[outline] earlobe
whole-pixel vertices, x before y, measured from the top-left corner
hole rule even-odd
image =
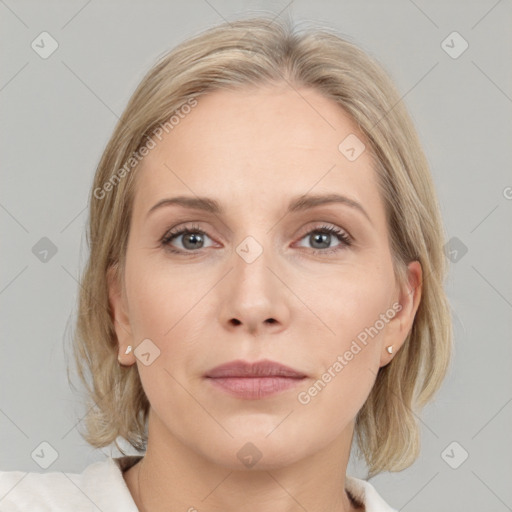
[[[131,366],[132,362],[129,364],[125,364],[121,355],[119,353],[118,358],[118,363],[122,366]],[[125,351],[124,354],[126,355],[131,353],[133,348],[130,344]]]
[[[118,359],[121,364],[126,365],[134,362],[133,355],[127,356],[130,352],[126,352],[128,347],[133,345],[132,334],[129,319],[120,281],[117,271],[117,267],[110,267],[107,271],[107,276],[109,303],[111,311],[111,315],[115,330],[119,347],[119,354]]]
[[[380,367],[385,366],[390,362],[402,346],[412,328],[417,310],[421,301],[422,287],[422,268],[419,261],[414,261],[408,264],[407,279],[399,291],[398,303],[400,307],[392,308],[398,311],[395,316],[388,324],[383,338],[383,342],[381,346],[381,352]]]

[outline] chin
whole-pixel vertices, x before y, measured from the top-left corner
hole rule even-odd
[[[215,463],[228,469],[235,471],[260,471],[273,470],[288,466],[306,455],[299,452],[296,447],[301,443],[288,437],[288,442],[283,442],[283,439],[278,436],[271,440],[272,434],[267,438],[268,430],[263,434],[259,434],[239,436],[226,442],[220,451],[210,454],[209,458]]]

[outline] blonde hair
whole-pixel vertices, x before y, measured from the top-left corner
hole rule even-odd
[[[395,274],[399,283],[405,283],[407,262],[420,261],[423,270],[422,297],[411,331],[402,347],[389,364],[379,369],[374,386],[356,418],[355,430],[358,447],[367,464],[369,477],[383,471],[399,471],[413,464],[420,452],[420,432],[416,416],[441,385],[449,366],[452,349],[452,328],[450,308],[443,287],[446,261],[443,250],[445,238],[438,204],[428,165],[415,130],[404,105],[386,72],[369,55],[352,43],[325,29],[297,33],[291,26],[265,18],[253,18],[220,25],[182,43],[163,57],[146,75],[132,96],[105,149],[95,175],[91,191],[87,238],[90,254],[80,280],[78,315],[73,342],[75,363],[91,409],[85,420],[85,431],[81,433],[87,442],[97,448],[116,443],[119,436],[140,452],[146,449],[149,405],[135,364],[126,369],[117,363],[118,346],[108,296],[107,275],[109,268],[122,283],[137,166],[134,158],[160,127],[172,128],[168,121],[186,105],[200,100],[200,96],[215,90],[288,83],[292,87],[313,88],[342,107],[368,139],[364,141],[372,156],[380,190],[385,203]]]

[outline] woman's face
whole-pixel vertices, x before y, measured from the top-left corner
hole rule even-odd
[[[269,87],[239,91],[220,91],[198,98],[198,104],[145,157],[138,172],[127,252],[123,294],[110,286],[121,355],[130,343],[136,355],[122,356],[123,361],[136,361],[146,395],[151,403],[150,434],[163,445],[173,438],[206,459],[228,467],[239,467],[245,454],[261,457],[259,468],[287,464],[318,452],[350,444],[355,416],[367,398],[379,368],[389,362],[408,334],[418,305],[420,265],[410,264],[410,283],[400,289],[394,277],[385,214],[368,151],[361,146],[363,137],[341,108],[314,90]],[[216,366],[235,360],[260,361],[264,359],[281,363],[306,376],[302,379],[238,380],[242,394],[230,393],[215,380],[204,376]],[[255,391],[270,383],[287,382],[288,388],[257,398],[246,390],[249,382]],[[344,196],[347,202],[297,201],[302,197]],[[195,207],[170,202],[156,207],[157,203],[180,196],[194,201]],[[193,233],[169,237],[184,227]],[[215,203],[217,210],[200,208]],[[393,356],[385,349],[393,344]]]

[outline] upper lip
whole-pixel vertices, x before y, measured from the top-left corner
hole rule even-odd
[[[282,364],[269,360],[263,360],[255,362],[249,362],[241,360],[235,360],[216,367],[208,371],[205,376],[210,378],[233,377],[266,377],[277,376],[295,378],[302,378],[307,376],[304,373]]]

